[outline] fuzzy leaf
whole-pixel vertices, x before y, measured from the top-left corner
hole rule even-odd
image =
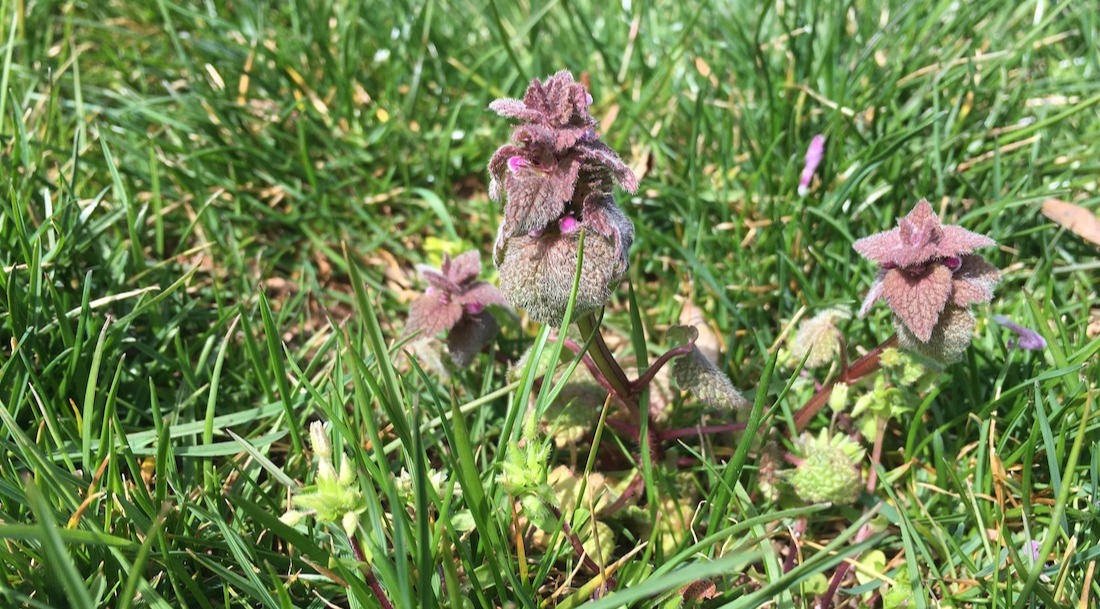
[[[952,302],[956,305],[965,306],[970,304],[988,302],[992,299],[994,287],[1000,282],[1000,273],[998,269],[984,260],[981,256],[975,255],[962,256],[962,264],[953,276],[953,285]]]
[[[539,120],[543,117],[543,113],[537,109],[528,107],[523,101],[509,98],[505,98],[495,100],[489,104],[489,108],[501,116],[534,122]]]
[[[421,277],[434,289],[444,294],[450,294],[458,290],[459,286],[455,283],[443,272],[426,265],[417,265],[416,268]]]
[[[876,274],[876,276],[859,310],[858,315],[861,318],[865,317],[869,312],[875,302],[882,298],[883,280],[888,271],[880,269]]]
[[[611,175],[622,188],[633,194],[637,188],[637,179],[632,170],[615,152],[600,141],[584,142],[581,148],[583,157],[586,163],[591,163],[609,171]]]
[[[979,248],[995,245],[996,241],[986,236],[952,225],[942,226],[943,234],[943,239],[939,246],[942,256],[961,256],[967,254]]]
[[[507,236],[516,236],[543,229],[563,215],[569,201],[572,197],[580,166],[576,158],[570,157],[561,161],[553,171],[545,173],[535,169],[525,169],[507,176],[504,183],[507,197],[504,213],[504,224],[507,228]]]
[[[973,316],[966,308],[948,305],[940,316],[931,336],[926,341],[919,338],[906,325],[896,318],[894,325],[898,334],[899,346],[907,350],[912,351],[941,364],[949,364],[961,360],[965,349],[969,346],[976,321]]]
[[[489,312],[485,311],[477,315],[464,315],[450,331],[447,337],[448,350],[454,363],[461,368],[469,365],[480,351],[493,339],[499,328],[497,321]]]
[[[883,280],[883,297],[894,312],[920,341],[928,341],[943,309],[951,295],[951,272],[946,266],[936,264],[919,274],[913,275],[899,269],[893,269],[887,272]]]
[[[468,308],[472,306],[483,308],[493,305],[507,306],[507,302],[498,288],[486,282],[477,282],[476,284],[454,297],[455,302]]]
[[[403,334],[407,336],[419,332],[421,336],[427,338],[453,327],[463,315],[463,306],[453,301],[443,303],[437,294],[424,294],[413,301],[411,305],[408,319]]]
[[[730,411],[746,407],[749,403],[735,388],[727,375],[719,370],[697,349],[693,348],[690,354],[674,359],[672,365],[672,376],[680,387],[689,391],[700,401],[712,408]]]
[[[481,271],[480,254],[477,250],[471,250],[457,256],[443,265],[446,267],[445,272],[448,277],[454,284],[459,285],[466,284],[475,280]]]
[[[666,335],[668,342],[676,346],[684,346],[689,344],[694,345],[699,336],[699,330],[693,325],[673,325],[668,330]]]
[[[956,226],[943,226],[927,201],[921,200],[907,216],[899,219],[897,228],[860,239],[853,244],[854,249],[863,256],[884,265],[902,267],[910,267],[923,264],[933,259],[967,254],[977,248],[995,244],[994,240]]]

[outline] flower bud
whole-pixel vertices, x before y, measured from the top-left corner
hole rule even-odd
[[[850,386],[842,382],[838,382],[833,385],[828,402],[830,409],[834,412],[842,412],[846,409],[850,392]]]
[[[836,328],[836,323],[850,318],[850,314],[842,308],[833,307],[824,310],[813,317],[802,322],[790,343],[790,363],[795,366],[805,358],[804,368],[813,369],[832,363],[838,356],[843,346],[840,331]]]
[[[903,348],[921,355],[939,364],[949,364],[961,361],[966,349],[970,344],[976,321],[967,308],[949,305],[944,308],[928,340],[922,341],[896,316],[893,324],[898,335],[898,344]]]
[[[501,466],[503,471],[497,479],[509,494],[516,496],[532,493],[542,495],[549,491],[548,478],[548,461],[550,450],[550,445],[526,439],[509,446]]]
[[[327,425],[317,421],[310,426],[310,440],[314,453],[317,470],[313,488],[292,498],[292,504],[301,510],[289,510],[282,516],[282,520],[292,526],[296,524],[306,515],[312,515],[319,523],[339,523],[349,536],[354,534],[359,522],[359,514],[366,509],[364,497],[356,484],[354,469],[347,454],[341,454],[341,462],[339,472],[332,464],[332,448]]]
[[[498,265],[501,291],[513,306],[526,309],[533,320],[557,327],[562,323],[572,290],[580,245],[581,229],[592,229],[585,231],[583,258],[574,313],[574,318],[598,310],[607,303],[613,290],[622,280],[629,266],[628,251],[634,235],[632,224],[612,201],[601,204],[580,219],[564,216],[553,231],[554,225],[537,237],[524,234],[508,237],[501,231],[495,250],[495,259]],[[604,225],[611,227],[606,234],[599,231]]]
[[[787,473],[787,478],[799,498],[810,503],[830,502],[836,504],[844,505],[853,503],[859,496],[862,480],[858,465],[863,455],[863,450],[852,441],[843,436],[835,436],[831,440],[824,429],[817,438],[805,433],[796,443],[802,455],[802,463],[793,470]]]

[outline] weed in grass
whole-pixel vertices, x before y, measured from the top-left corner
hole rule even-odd
[[[448,352],[456,365],[462,367],[469,365],[477,354],[494,338],[500,326],[489,307],[507,305],[496,286],[477,279],[481,272],[480,253],[474,250],[459,255],[452,259],[445,253],[440,270],[424,266],[418,267],[421,275],[430,285],[425,292],[412,302],[403,336],[413,336],[416,342],[429,340],[437,334],[446,331]]]
[[[227,2],[0,0],[0,607],[382,607],[482,607],[807,609],[829,598],[834,606],[984,609],[1097,605],[1099,449],[1095,403],[1100,367],[1096,159],[1100,157],[1100,25],[1093,3],[1043,1],[687,3],[512,3],[478,0]],[[614,198],[635,229],[624,286],[614,286],[598,320],[577,319],[602,335],[505,321],[490,346],[444,378],[416,359],[397,367],[407,306],[423,293],[414,266],[494,244],[502,209],[489,197],[485,163],[513,131],[484,108],[565,65],[594,95],[587,107],[602,141],[632,167],[639,188]],[[880,268],[851,249],[856,238],[888,228],[923,195],[943,219],[998,241],[979,253],[1002,272],[996,300],[971,307],[976,322],[961,361],[936,371],[883,340],[894,332],[889,307],[874,307],[862,321],[836,316],[795,338],[799,321],[835,307],[854,310]],[[317,419],[328,421],[334,456],[347,454],[363,501],[357,548],[340,528],[308,518],[291,528],[277,518],[316,475],[307,429]],[[823,430],[864,449],[859,497],[851,505],[806,503],[786,478]],[[553,527],[540,536],[499,480],[509,448],[524,438],[530,420],[546,437]],[[693,349],[668,334],[678,322],[697,325],[696,347],[753,405],[736,413],[708,407],[675,385],[671,368]],[[1047,348],[1027,351],[994,314],[1037,332]],[[807,193],[798,195],[814,135],[827,139]],[[605,347],[624,371],[600,370],[592,354]],[[610,394],[628,394],[641,385],[636,414]],[[596,231],[585,229],[584,259],[600,245]],[[532,169],[514,154],[500,175]],[[830,385],[813,417],[800,408]],[[874,368],[850,384],[832,380]]]

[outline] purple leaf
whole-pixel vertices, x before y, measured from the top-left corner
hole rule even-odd
[[[498,324],[495,318],[488,311],[475,315],[464,315],[449,333],[447,339],[448,350],[454,363],[461,368],[470,364],[474,358],[492,339],[498,331]]]
[[[444,302],[440,299],[438,294],[423,294],[411,303],[408,319],[404,331],[406,336],[416,333],[420,333],[420,338],[427,338],[435,335],[454,326],[462,316],[463,312],[462,305],[453,301]]]
[[[899,219],[897,228],[860,239],[853,244],[854,249],[864,257],[886,266],[909,267],[922,264],[936,258],[943,258],[968,254],[977,248],[996,244],[992,239],[952,225],[943,226],[927,201],[921,199],[908,216]]]
[[[919,340],[927,342],[931,336],[939,317],[951,295],[951,273],[944,265],[935,265],[920,274],[911,274],[899,269],[888,270],[883,279],[882,297],[887,301],[893,311]]]
[[[971,254],[961,257],[958,269],[954,271],[952,302],[957,305],[962,306],[978,303],[989,302],[993,296],[993,290],[1000,280],[1000,271],[981,257]]]

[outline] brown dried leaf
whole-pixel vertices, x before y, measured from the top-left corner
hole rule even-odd
[[[696,348],[713,364],[717,364],[721,348],[721,342],[718,336],[704,317],[701,309],[689,300],[685,304],[679,317],[679,324],[695,327],[698,333],[695,343]]]
[[[1052,198],[1044,202],[1041,209],[1042,213],[1051,220],[1089,242],[1100,247],[1100,219],[1092,211],[1077,205]]]

